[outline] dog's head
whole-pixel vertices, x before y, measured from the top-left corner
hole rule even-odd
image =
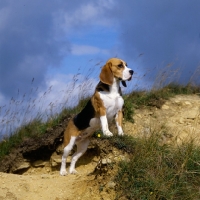
[[[116,58],[110,58],[103,67],[101,72],[100,74],[100,78],[101,82],[106,83],[104,84],[112,85],[113,83],[114,78],[115,78],[122,81],[123,86],[126,87],[126,82],[124,81],[130,81],[134,72],[134,71],[127,67],[127,63],[124,61],[120,59]]]

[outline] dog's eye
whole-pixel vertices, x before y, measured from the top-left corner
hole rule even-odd
[[[118,66],[119,68],[123,68],[123,64],[119,64]]]

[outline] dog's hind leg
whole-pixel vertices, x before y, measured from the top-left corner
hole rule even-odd
[[[69,121],[68,125],[64,133],[64,139],[63,143],[64,147],[64,150],[62,158],[61,166],[60,171],[60,175],[65,175],[67,174],[66,167],[66,160],[74,145],[75,145],[76,139],[80,132],[74,124],[72,119],[71,121]]]
[[[78,173],[77,172],[75,169],[75,165],[77,161],[86,151],[90,141],[88,138],[85,139],[77,143],[77,151],[73,154],[70,167],[69,172],[72,174]]]
[[[65,146],[62,158],[60,171],[60,175],[65,176],[67,174],[66,167],[66,160],[73,147],[75,143],[76,138],[75,136],[71,136],[71,138],[68,145]]]

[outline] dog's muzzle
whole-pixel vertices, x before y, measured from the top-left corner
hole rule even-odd
[[[132,76],[134,72],[133,70],[129,70],[129,72],[131,76],[128,80],[129,82],[132,78]]]

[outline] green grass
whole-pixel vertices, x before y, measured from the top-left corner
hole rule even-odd
[[[42,136],[48,129],[56,125],[58,121],[56,119],[54,120],[49,120],[48,122],[44,123],[40,120],[35,120],[28,124],[23,126],[18,130],[14,133],[9,136],[4,138],[2,142],[1,140],[0,147],[0,161],[4,156],[9,154],[12,148],[16,147],[26,138],[33,138]]]
[[[111,144],[117,148],[124,151],[129,153],[133,153],[134,151],[134,147],[137,141],[132,137],[128,135],[123,135],[125,136],[115,136],[108,138]]]
[[[126,199],[157,199],[161,200],[176,199],[200,199],[199,182],[200,184],[200,147],[194,145],[193,141],[187,143],[183,143],[182,145],[177,147],[168,145],[161,145],[160,141],[161,139],[159,135],[154,133],[148,138],[131,138],[132,148],[132,154],[129,162],[122,161],[119,166],[120,168],[115,178],[117,185],[117,195],[116,199],[121,199],[122,197]],[[130,140],[127,145],[130,146]]]

